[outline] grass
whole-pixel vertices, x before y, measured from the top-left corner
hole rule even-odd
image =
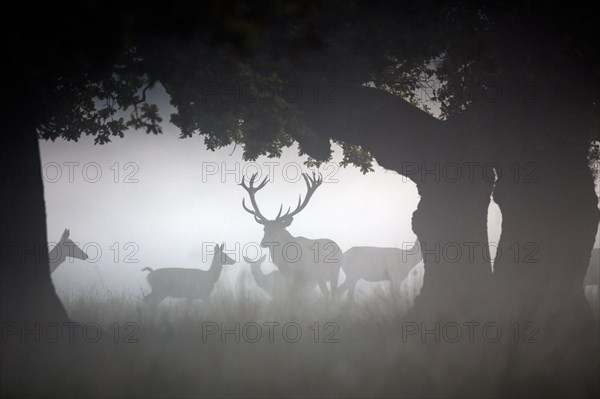
[[[101,328],[102,336],[97,343],[85,342],[79,329],[73,344],[47,345],[51,361],[41,362],[30,372],[40,376],[37,386],[26,388],[39,396],[179,398],[202,397],[503,397],[507,365],[506,346],[484,344],[470,345],[440,344],[424,345],[418,341],[401,342],[399,324],[412,301],[404,295],[392,295],[387,289],[374,289],[367,295],[358,293],[356,302],[344,300],[327,303],[317,297],[275,304],[259,292],[248,289],[246,284],[216,287],[209,305],[196,300],[191,306],[180,300],[165,300],[156,310],[146,306],[139,296],[124,294],[105,296],[62,292],[61,297],[72,320],[84,325],[93,322]],[[235,329],[236,323],[240,325],[239,343],[231,332],[223,337],[218,333],[208,335],[207,327]],[[273,339],[269,340],[265,323],[275,322]],[[262,335],[258,342],[248,342],[256,338],[255,325],[261,326]],[[295,330],[292,323],[300,327],[302,334],[295,343]],[[526,371],[522,378],[525,385],[531,371]],[[285,325],[290,325],[286,336],[282,330]],[[252,324],[245,333],[241,329]],[[332,342],[324,342],[328,335]]]
[[[363,367],[378,367],[382,376],[386,368],[386,345],[394,336],[393,321],[400,317],[398,299],[382,291],[353,303],[345,301],[328,304],[319,299],[274,303],[257,292],[239,288],[234,291],[222,287],[212,292],[210,306],[196,300],[191,307],[184,301],[167,299],[155,309],[147,307],[138,297],[126,296],[98,297],[70,296],[63,299],[71,318],[81,323],[97,322],[107,335],[99,344],[87,344],[87,350],[97,361],[81,369],[89,372],[81,378],[92,383],[86,387],[93,396],[196,397],[278,396],[285,395],[346,396],[363,391],[369,380],[371,394],[378,393],[371,374],[364,375]],[[114,322],[121,327],[134,322],[136,343],[109,343],[114,337]],[[235,330],[236,322],[239,327],[238,341],[233,333],[208,335],[204,328],[216,327],[220,330]],[[262,333],[259,340],[256,334],[258,324]],[[272,339],[269,339],[269,325],[272,326]],[[96,375],[103,375],[101,383]],[[244,335],[244,326],[249,326]]]

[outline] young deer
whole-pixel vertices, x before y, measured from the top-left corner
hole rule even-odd
[[[87,254],[74,243],[69,237],[70,233],[69,229],[65,229],[59,241],[48,254],[49,257],[50,273],[53,273],[58,267],[61,264],[65,261],[67,257],[76,259],[85,260],[88,258]]]
[[[285,289],[285,282],[280,272],[276,270],[266,274],[262,272],[261,265],[267,257],[264,255],[257,261],[252,261],[251,259],[244,257],[244,259],[250,266],[252,275],[257,285],[273,299],[280,298],[284,295]]]
[[[153,305],[157,305],[167,297],[178,298],[186,298],[189,304],[194,298],[198,298],[207,303],[209,302],[209,296],[218,280],[222,270],[222,265],[231,265],[236,262],[223,252],[224,244],[220,246],[215,245],[215,253],[210,267],[208,271],[194,269],[178,268],[163,268],[154,270],[146,266],[142,271],[149,271],[147,279],[151,287],[151,293],[144,296],[144,301],[149,304]]]
[[[410,272],[422,259],[421,251],[416,243],[410,250],[403,250],[396,248],[360,247],[355,247],[351,248],[343,254],[342,268],[347,278],[339,288],[341,295],[347,288],[349,297],[353,298],[356,284],[360,280],[365,280],[369,282],[375,282],[390,281],[393,288],[397,288]]]
[[[268,220],[260,211],[255,198],[255,193],[266,185],[268,176],[255,188],[254,183],[257,174],[253,174],[247,186],[243,178],[240,185],[248,192],[253,209],[247,208],[243,199],[242,205],[245,210],[254,216],[256,222],[264,226],[264,235],[260,245],[264,248],[269,248],[273,262],[279,270],[286,284],[287,294],[297,293],[312,282],[317,282],[326,299],[330,298],[330,291],[327,286],[327,281],[331,285],[331,298],[335,297],[341,263],[340,259],[341,255],[338,245],[330,239],[313,239],[292,236],[287,230],[293,221],[293,217],[305,208],[317,188],[321,185],[323,180],[321,176],[317,179],[314,173],[312,178],[306,174],[302,174],[307,187],[307,194],[303,201],[300,195],[295,211],[289,211],[282,215],[283,204],[275,220]]]
[[[244,259],[250,266],[252,275],[257,285],[264,291],[274,300],[286,299],[286,283],[280,271],[276,270],[266,274],[262,272],[261,267],[262,264],[266,258],[264,254],[258,261],[252,261],[251,259],[244,257]],[[313,282],[307,282],[303,288],[307,291],[312,290],[316,287],[316,282],[312,281]]]

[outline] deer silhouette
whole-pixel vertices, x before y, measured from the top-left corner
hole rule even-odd
[[[256,222],[264,226],[264,235],[261,241],[261,247],[269,249],[273,262],[279,270],[285,281],[288,294],[292,295],[299,292],[311,282],[317,283],[326,299],[334,298],[336,293],[341,262],[340,261],[341,255],[338,244],[329,239],[313,239],[292,236],[287,230],[296,215],[305,208],[315,191],[323,182],[321,174],[318,179],[313,172],[313,178],[304,172],[303,177],[307,187],[307,193],[304,201],[300,195],[296,210],[282,213],[283,205],[281,205],[278,215],[274,220],[267,219],[260,211],[254,194],[267,184],[268,176],[255,188],[254,184],[257,174],[253,175],[246,186],[244,177],[240,185],[248,192],[253,209],[248,208],[243,200],[242,205],[245,210],[254,216]],[[327,281],[330,285],[331,291],[327,288]]]
[[[263,273],[261,269],[262,264],[266,258],[265,254],[259,259],[254,261],[246,257],[243,258],[250,266],[252,275],[258,287],[268,294],[271,299],[278,300],[286,298],[286,283],[280,271],[279,270],[275,270],[269,273]],[[313,281],[307,281],[304,288],[306,291],[313,290],[317,283]]]
[[[397,288],[400,284],[409,274],[415,265],[416,265],[422,260],[422,256],[417,244],[414,244],[412,248],[408,250],[403,250],[396,248],[362,247],[352,247],[343,254],[342,268],[346,275],[346,279],[339,289],[341,295],[347,289],[349,298],[353,298],[356,285],[359,280],[364,280],[370,282],[375,282],[390,281],[392,288]]]
[[[258,261],[254,261],[246,257],[243,258],[250,266],[252,275],[257,285],[273,299],[284,297],[285,289],[285,282],[280,272],[276,270],[266,274],[262,272],[261,267],[262,264],[266,258],[264,254]]]
[[[88,258],[87,254],[74,243],[69,237],[70,233],[70,229],[65,229],[59,241],[48,254],[49,260],[50,273],[53,273],[68,257],[76,259],[85,260]]]
[[[148,267],[143,268],[142,271],[149,271],[147,280],[151,287],[151,292],[144,296],[144,301],[151,305],[157,305],[167,297],[178,298],[186,298],[189,304],[195,298],[200,298],[204,303],[209,303],[209,297],[214,287],[220,276],[223,265],[231,265],[236,262],[223,252],[224,244],[220,246],[215,245],[214,250],[214,256],[209,270],[202,270],[182,268],[163,268],[155,270]]]

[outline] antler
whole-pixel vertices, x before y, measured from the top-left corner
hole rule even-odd
[[[322,176],[319,172],[318,179],[317,177],[313,171],[312,175],[312,179],[307,173],[303,173],[302,175],[305,181],[307,188],[307,193],[303,202],[300,194],[299,197],[298,204],[295,210],[290,213],[290,207],[284,215],[281,215],[283,205],[281,206],[278,214],[275,220],[283,220],[281,219],[292,217],[296,215],[305,208],[309,201],[312,196],[318,187],[322,184],[323,180]]]
[[[254,187],[254,182],[258,173],[252,175],[249,181],[249,185],[245,185],[245,177],[242,177],[242,181],[240,185],[248,192],[252,206],[254,210],[249,209],[245,204],[245,199],[242,200],[242,205],[245,210],[254,216],[255,220],[259,223],[261,223],[267,220],[267,218],[263,216],[258,207],[255,197],[255,193],[259,190],[263,188],[266,184],[268,180],[268,176],[256,187]]]

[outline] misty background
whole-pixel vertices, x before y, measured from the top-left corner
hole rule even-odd
[[[269,174],[270,183],[256,195],[262,212],[269,218],[275,218],[281,204],[294,207],[300,194],[304,197],[307,188],[299,173],[316,170],[303,165],[307,158],[298,156],[296,145],[284,150],[280,158],[261,157],[255,162],[242,161],[242,148],[231,145],[213,152],[206,149],[202,135],[180,140],[178,129],[168,121],[172,110],[162,89],[153,90],[154,101],[158,103],[163,119],[163,135],[153,135],[133,130],[105,145],[93,145],[93,137],[83,137],[78,143],[61,140],[40,142],[47,215],[48,240],[51,249],[67,227],[71,237],[90,257],[85,261],[68,258],[51,276],[59,295],[106,295],[125,294],[140,298],[149,291],[143,268],[177,267],[207,269],[211,263],[213,243],[225,243],[226,252],[239,263],[224,268],[219,284],[232,284],[241,272],[249,269],[242,255],[255,259],[269,250],[258,247],[264,230],[242,207],[241,201],[248,194],[239,185],[241,178],[259,171],[259,179]],[[375,171],[364,175],[356,167],[340,168],[341,148],[334,144],[333,160],[319,168],[325,180],[307,206],[294,220],[288,230],[295,236],[333,239],[344,252],[354,246],[409,248],[416,239],[411,227],[411,218],[419,201],[416,185],[407,178],[374,164]],[[492,258],[501,232],[501,213],[493,201],[489,208],[488,229]],[[375,286],[386,286],[390,283],[369,283],[360,281],[356,290],[364,292]],[[262,268],[266,272],[276,269],[267,259]],[[595,247],[600,246],[597,235]]]

